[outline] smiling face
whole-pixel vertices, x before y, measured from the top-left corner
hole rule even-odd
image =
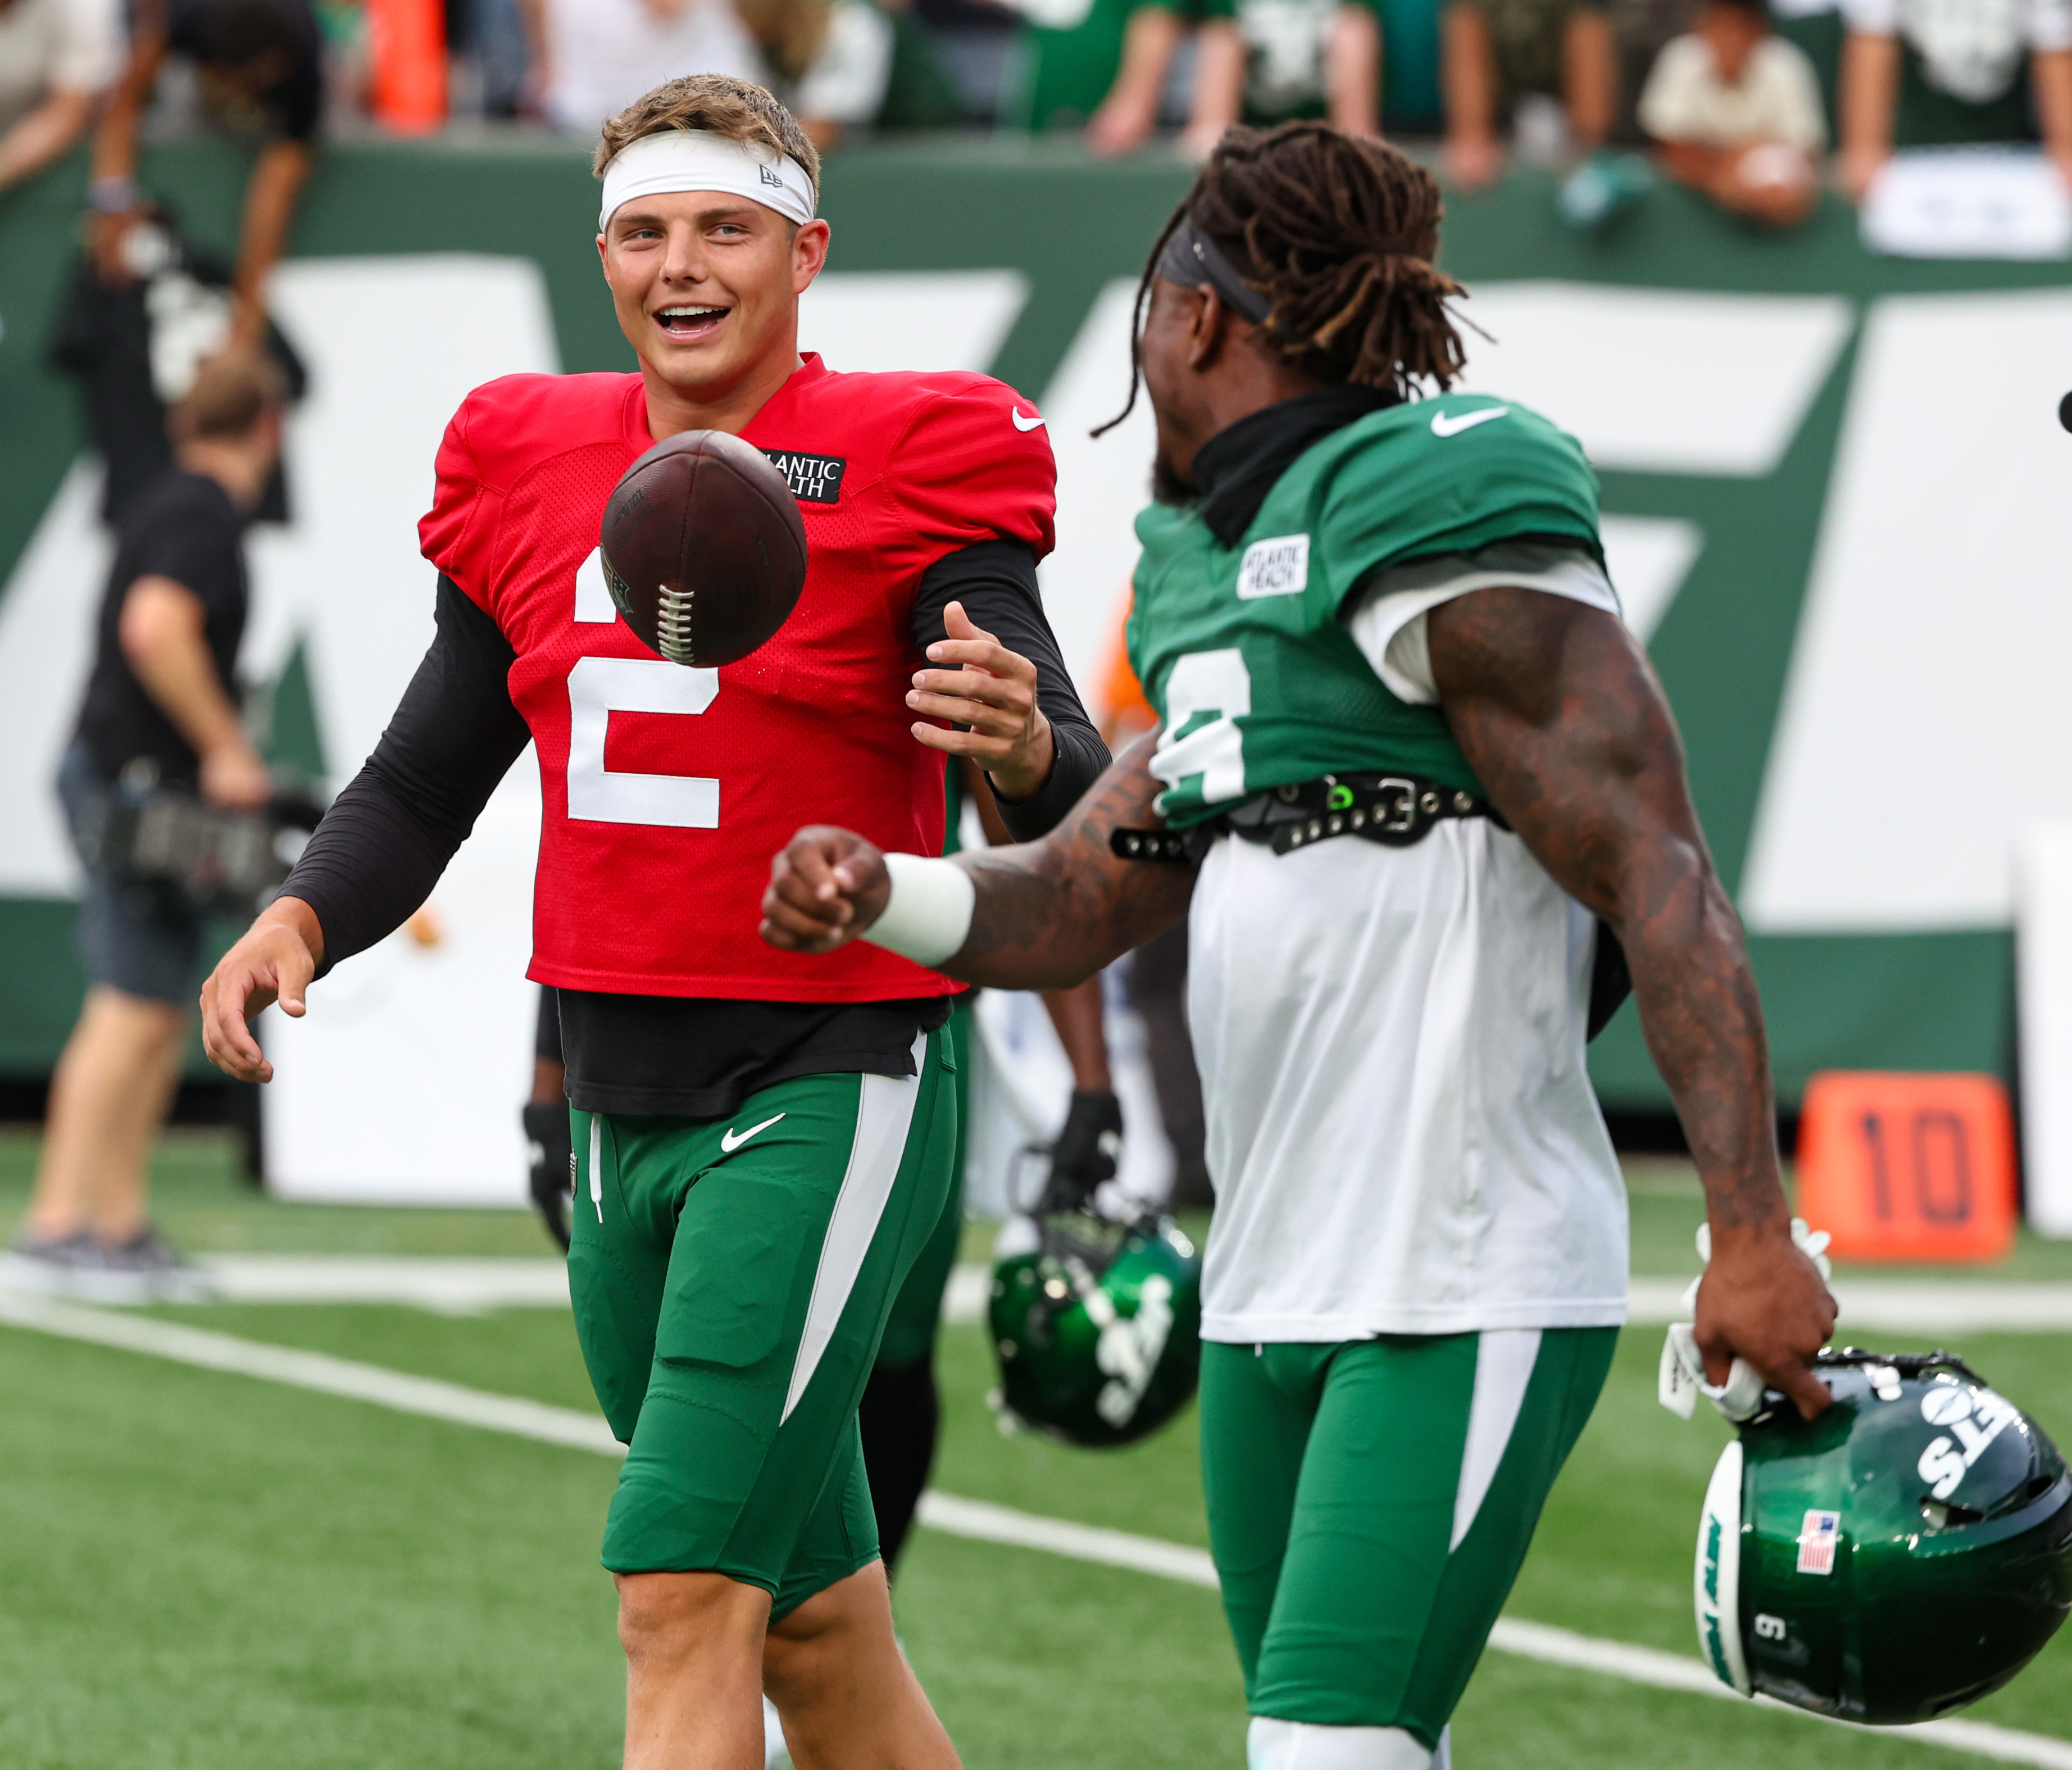
[[[817,220],[797,227],[761,204],[724,192],[673,192],[637,197],[615,211],[598,245],[621,328],[639,356],[649,383],[652,418],[658,395],[689,408],[730,407],[748,397],[757,408],[797,368],[797,301],[825,261],[828,224]]]

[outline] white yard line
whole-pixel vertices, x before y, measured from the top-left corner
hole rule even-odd
[[[921,1496],[917,1516],[923,1525],[964,1537],[1030,1549],[1167,1578],[1215,1590],[1219,1583],[1211,1558],[1206,1550],[1158,1539],[1037,1515],[931,1490]]]
[[[409,1304],[445,1313],[471,1314],[501,1307],[568,1307],[569,1300],[565,1263],[561,1258],[471,1258],[267,1254],[217,1254],[196,1257],[217,1301],[241,1303]]]
[[[556,1258],[225,1254],[198,1257],[216,1301],[236,1303],[405,1305],[463,1315],[508,1307],[567,1307],[569,1300],[565,1262]],[[1838,1286],[1842,1335],[1905,1336],[1912,1342],[1983,1332],[2072,1332],[2072,1283],[2010,1283],[1961,1280],[1848,1280]],[[1640,1278],[1631,1282],[1629,1320],[1638,1328],[1685,1318],[1680,1303],[1688,1278]],[[944,1299],[944,1318],[956,1323],[985,1319],[992,1269],[982,1262],[961,1262],[953,1268]]]
[[[2016,1283],[1973,1280],[1850,1279],[1836,1285],[1841,1335],[1904,1336],[1913,1340],[1986,1332],[2072,1332],[2072,1282]],[[1628,1324],[1644,1328],[1689,1318],[1680,1302],[1691,1278],[1641,1278],[1630,1282]],[[944,1303],[945,1320],[975,1323],[984,1319],[990,1287],[990,1268],[972,1262],[956,1267]]]
[[[22,1293],[0,1290],[0,1323],[197,1366],[269,1381],[413,1414],[611,1455],[624,1454],[601,1416],[492,1393],[376,1366],[195,1328],[145,1315],[91,1307]]]
[[[624,1453],[602,1418],[589,1413],[480,1391],[381,1367],[270,1344],[138,1315],[0,1290],[0,1323],[356,1400],[396,1410],[615,1457]],[[931,1491],[921,1498],[919,1521],[948,1534],[1059,1555],[1215,1589],[1219,1583],[1207,1552],[1186,1545],[1034,1514]],[[1645,1686],[1717,1698],[1734,1695],[1696,1659],[1505,1617],[1496,1624],[1489,1645],[1500,1652]],[[2072,1770],[2072,1742],[1975,1722],[1947,1719],[1877,1731],[2039,1770]],[[1776,1711],[1811,1719],[1805,1711],[1758,1698]]]

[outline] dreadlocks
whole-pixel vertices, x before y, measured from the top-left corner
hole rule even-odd
[[[1139,287],[1133,327],[1131,391],[1124,408],[1103,430],[1120,423],[1133,409],[1141,376],[1140,337],[1151,286],[1168,244],[1186,223],[1215,244],[1268,305],[1259,340],[1290,367],[1322,380],[1391,388],[1406,397],[1413,381],[1430,381],[1444,390],[1463,370],[1466,352],[1445,303],[1465,291],[1433,264],[1443,208],[1436,181],[1421,168],[1388,144],[1352,137],[1321,122],[1301,121],[1265,130],[1236,127],[1225,134],[1153,244]]]

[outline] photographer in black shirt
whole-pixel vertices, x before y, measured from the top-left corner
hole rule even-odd
[[[225,809],[259,809],[271,796],[269,775],[241,725],[232,671],[248,614],[243,534],[278,455],[282,392],[279,372],[264,357],[240,354],[206,364],[174,418],[177,463],[142,492],[125,518],[98,620],[97,654],[76,735],[63,764],[59,788],[88,876],[76,926],[89,993],[54,1076],[36,1191],[9,1262],[14,1281],[111,1302],[193,1294],[195,1280],[147,1220],[145,1179],[150,1148],[171,1101],[200,974],[206,912],[164,882],[124,875],[101,852],[109,804],[162,790],[187,791]]]

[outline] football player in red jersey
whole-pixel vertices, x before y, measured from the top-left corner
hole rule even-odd
[[[629,1451],[605,1533],[628,1663],[627,1766],[746,1770],[762,1761],[761,1690],[775,1698],[800,1770],[939,1770],[956,1756],[895,1644],[857,1427],[857,1408],[894,1295],[943,1214],[956,1125],[948,1017],[956,984],[878,948],[859,947],[833,966],[775,952],[756,937],[767,858],[801,821],[842,821],[891,851],[940,851],[944,751],[986,769],[1011,830],[1025,839],[1054,823],[1108,759],[1066,677],[1035,591],[1034,562],[1050,545],[1054,475],[1041,418],[1005,385],[975,374],[841,375],[796,350],[797,300],[825,261],[829,230],[815,217],[818,157],[791,115],[758,88],[704,76],[664,85],[606,126],[599,253],[639,374],[507,377],[471,394],[447,430],[421,542],[439,574],[437,638],[372,757],[339,797],[278,898],[219,965],[203,996],[209,1055],[235,1076],[271,1076],[248,1022],[272,1001],[299,1015],[313,978],[391,932],[421,901],[528,740],[538,751],[544,802],[531,976],[558,992],[578,1166],[569,1278],[582,1348],[606,1416]],[[657,660],[615,619],[595,547],[602,506],[620,474],[656,440],[694,427],[728,430],[764,450],[799,496],[812,554],[805,593],[784,628],[757,653],[715,671]]]

